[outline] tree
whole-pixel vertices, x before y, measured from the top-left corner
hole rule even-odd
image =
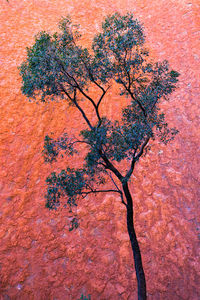
[[[177,132],[176,128],[170,128],[166,122],[164,113],[160,109],[159,104],[163,99],[168,100],[171,93],[175,90],[179,75],[177,71],[171,70],[167,61],[153,63],[149,57],[149,53],[144,45],[145,39],[143,27],[130,13],[123,15],[116,13],[105,18],[102,27],[102,32],[95,35],[91,49],[87,49],[80,45],[79,38],[78,26],[72,24],[70,17],[63,18],[59,24],[59,32],[52,35],[46,32],[41,32],[36,36],[34,45],[27,49],[27,58],[20,68],[23,83],[22,92],[30,99],[45,102],[59,98],[76,108],[82,117],[83,123],[83,129],[80,133],[78,138],[72,138],[66,133],[56,140],[49,136],[45,137],[44,148],[43,152],[46,162],[53,162],[60,156],[67,161],[67,157],[71,155],[79,155],[77,151],[79,145],[84,144],[87,151],[82,168],[76,169],[68,167],[57,174],[53,172],[46,180],[47,185],[46,206],[50,209],[57,209],[64,197],[66,200],[65,205],[71,209],[76,205],[79,197],[85,197],[90,194],[97,193],[117,193],[121,198],[121,202],[125,206],[127,215],[127,228],[133,253],[138,289],[138,299],[142,300],[146,299],[146,284],[140,250],[134,227],[133,216],[133,202],[128,183],[133,173],[135,165],[148,150],[150,141],[159,138],[160,142],[166,144],[173,139]],[[128,105],[122,110],[122,114],[117,121],[109,120],[106,116],[106,112],[101,110],[101,105],[111,85],[118,85],[120,97],[127,98]],[[86,102],[90,103],[93,109],[93,119],[89,119]],[[128,170],[121,169],[119,162],[126,161],[129,165]],[[102,187],[109,179],[112,185],[109,190]],[[92,97],[89,88],[97,89],[96,96]]]

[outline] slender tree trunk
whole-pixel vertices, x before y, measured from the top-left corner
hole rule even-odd
[[[145,300],[147,299],[146,294],[146,283],[145,276],[143,268],[141,254],[140,250],[135,231],[133,221],[133,204],[131,195],[128,187],[128,183],[127,182],[123,184],[123,189],[127,202],[127,227],[129,236],[131,243],[134,260],[136,275],[137,279],[138,293],[138,300]]]

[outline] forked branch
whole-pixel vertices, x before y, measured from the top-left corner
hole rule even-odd
[[[76,98],[76,89],[74,89],[74,93],[73,97],[69,94],[62,84],[59,84],[59,85],[61,89],[71,101],[77,108],[81,113],[86,122],[92,131],[94,128],[91,124],[84,111],[79,105]]]

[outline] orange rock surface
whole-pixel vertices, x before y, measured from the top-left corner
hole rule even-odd
[[[41,154],[44,136],[52,131],[57,137],[67,128],[73,132],[80,128],[80,115],[72,108],[68,108],[64,102],[44,104],[29,103],[20,92],[21,79],[17,68],[25,58],[26,48],[33,43],[35,34],[42,30],[55,31],[60,17],[70,14],[74,22],[81,23],[82,42],[89,45],[95,32],[99,31],[103,16],[116,11],[123,13],[130,10],[144,25],[149,49],[156,60],[168,59],[171,66],[181,74],[179,86],[168,104],[164,102],[162,107],[166,110],[168,122],[178,128],[180,133],[168,147],[155,143],[147,156],[137,165],[131,185],[134,201],[136,231],[140,243],[147,280],[148,300],[200,300],[198,253],[199,255],[198,240],[200,236],[200,225],[198,217],[198,155],[199,133],[198,125],[199,109],[199,37],[200,33],[199,0],[154,0],[150,1],[142,0],[54,0],[50,1],[44,0],[0,0],[1,46],[0,44],[1,78],[0,105],[1,121],[0,134],[1,139],[0,154],[1,165],[0,252],[0,300],[41,300],[74,300],[89,294],[96,300],[136,299],[136,281],[131,250],[126,228],[125,211],[119,199],[110,194],[85,199],[79,203],[77,211],[80,227],[69,233],[70,214],[65,210],[50,212],[45,207],[45,177],[57,167],[44,164]],[[121,101],[113,89],[106,98],[104,107],[110,116],[120,111]]]

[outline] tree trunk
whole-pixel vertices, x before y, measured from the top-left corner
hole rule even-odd
[[[127,202],[127,227],[129,236],[131,243],[134,260],[136,275],[137,279],[138,295],[138,300],[145,300],[147,299],[146,294],[146,283],[145,276],[143,268],[141,254],[140,250],[135,231],[133,221],[133,204],[131,195],[128,187],[128,183],[127,182],[123,184],[123,189]]]

